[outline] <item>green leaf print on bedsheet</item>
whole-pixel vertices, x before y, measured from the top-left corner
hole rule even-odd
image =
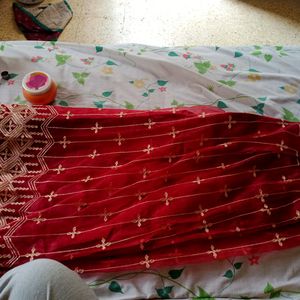
[[[141,277],[135,284],[134,289],[138,289],[140,294],[143,289],[143,285],[139,285],[137,282],[141,283],[145,280],[149,280],[149,282],[157,282],[152,287],[152,292],[149,293],[149,286],[145,285],[145,291],[150,298],[150,293],[154,298],[167,299],[179,299],[206,300],[213,300],[221,298],[228,300],[238,297],[240,299],[257,299],[251,295],[264,295],[270,299],[286,299],[295,300],[299,299],[300,291],[289,291],[282,288],[274,286],[271,282],[263,282],[259,283],[260,288],[252,291],[249,294],[241,293],[233,288],[229,289],[234,283],[239,284],[246,284],[244,271],[249,272],[247,268],[243,271],[246,265],[253,267],[253,271],[257,270],[260,257],[254,255],[250,257],[245,257],[238,260],[233,259],[227,260],[222,271],[215,277],[216,285],[211,280],[206,283],[196,281],[193,285],[188,285],[189,271],[185,268],[172,269],[164,271],[154,270],[135,271],[117,274],[111,276],[107,275],[107,279],[96,280],[88,285],[94,288],[100,287],[109,291],[112,293],[112,298],[115,299],[113,295],[128,294],[127,299],[131,292],[132,279]],[[232,297],[226,296],[230,290]],[[220,286],[220,280],[224,283]]]

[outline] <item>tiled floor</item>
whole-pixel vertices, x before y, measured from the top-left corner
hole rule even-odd
[[[300,0],[184,0],[69,0],[74,12],[73,18],[61,36],[60,40],[73,42],[110,44],[131,42],[162,46],[167,45],[236,45],[259,44],[300,44]],[[0,40],[8,40],[25,39],[14,23],[11,5],[14,0],[0,0]]]

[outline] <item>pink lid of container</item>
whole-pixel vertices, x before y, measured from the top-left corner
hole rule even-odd
[[[45,93],[50,89],[52,81],[50,75],[44,72],[39,71],[36,71],[29,73],[23,78],[22,85],[23,89],[29,93],[32,94],[36,95]]]

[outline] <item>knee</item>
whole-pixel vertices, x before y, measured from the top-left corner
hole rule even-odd
[[[0,281],[0,299],[70,299],[74,300],[81,299],[96,299],[95,295],[76,273],[72,271],[59,262],[49,259],[37,259],[15,268],[6,273]]]
[[[68,280],[78,276],[77,274],[66,267],[62,264],[54,260],[48,259],[37,259],[19,266],[13,269],[6,273],[3,277],[8,278],[12,282],[17,282],[30,283],[31,286],[36,285],[41,285],[46,284],[49,282],[59,282]]]
[[[20,295],[22,295],[23,299],[41,299],[35,296],[42,295],[47,288],[50,283],[54,285],[63,280],[68,272],[72,273],[72,271],[68,269],[60,263],[53,260],[47,259],[38,259],[24,264],[12,269],[1,277],[0,284],[0,299],[20,299]],[[28,287],[30,287],[29,290],[34,291],[33,297],[28,291]]]
[[[50,259],[46,259],[40,258],[42,259],[36,259],[27,263],[21,266],[25,269],[29,269],[32,271],[34,270],[38,272],[39,271],[43,272],[43,273],[49,270],[52,271],[52,270],[61,269],[65,269],[69,270],[64,265],[57,261]]]
[[[42,258],[40,259],[36,259],[26,263],[21,266],[29,266],[38,269],[48,267],[53,268],[57,268],[62,266],[64,267],[60,262],[50,259]]]
[[[29,279],[30,277],[32,281],[39,282],[40,285],[43,282],[47,283],[51,281],[52,283],[56,282],[57,283],[68,281],[69,279],[73,280],[79,276],[74,272],[59,262],[51,259],[46,259],[40,258],[42,259],[37,259],[27,263],[22,266],[22,272],[20,272],[20,276],[28,278]]]

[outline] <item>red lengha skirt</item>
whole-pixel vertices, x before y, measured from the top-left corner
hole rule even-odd
[[[50,258],[60,261],[80,273],[96,271],[107,272],[181,265],[300,246],[300,178],[299,159],[300,143],[300,124],[251,114],[229,113],[210,107],[200,107],[146,111],[75,108],[46,106],[10,106],[0,105],[0,112],[0,270],[4,272],[13,267],[37,258]]]

